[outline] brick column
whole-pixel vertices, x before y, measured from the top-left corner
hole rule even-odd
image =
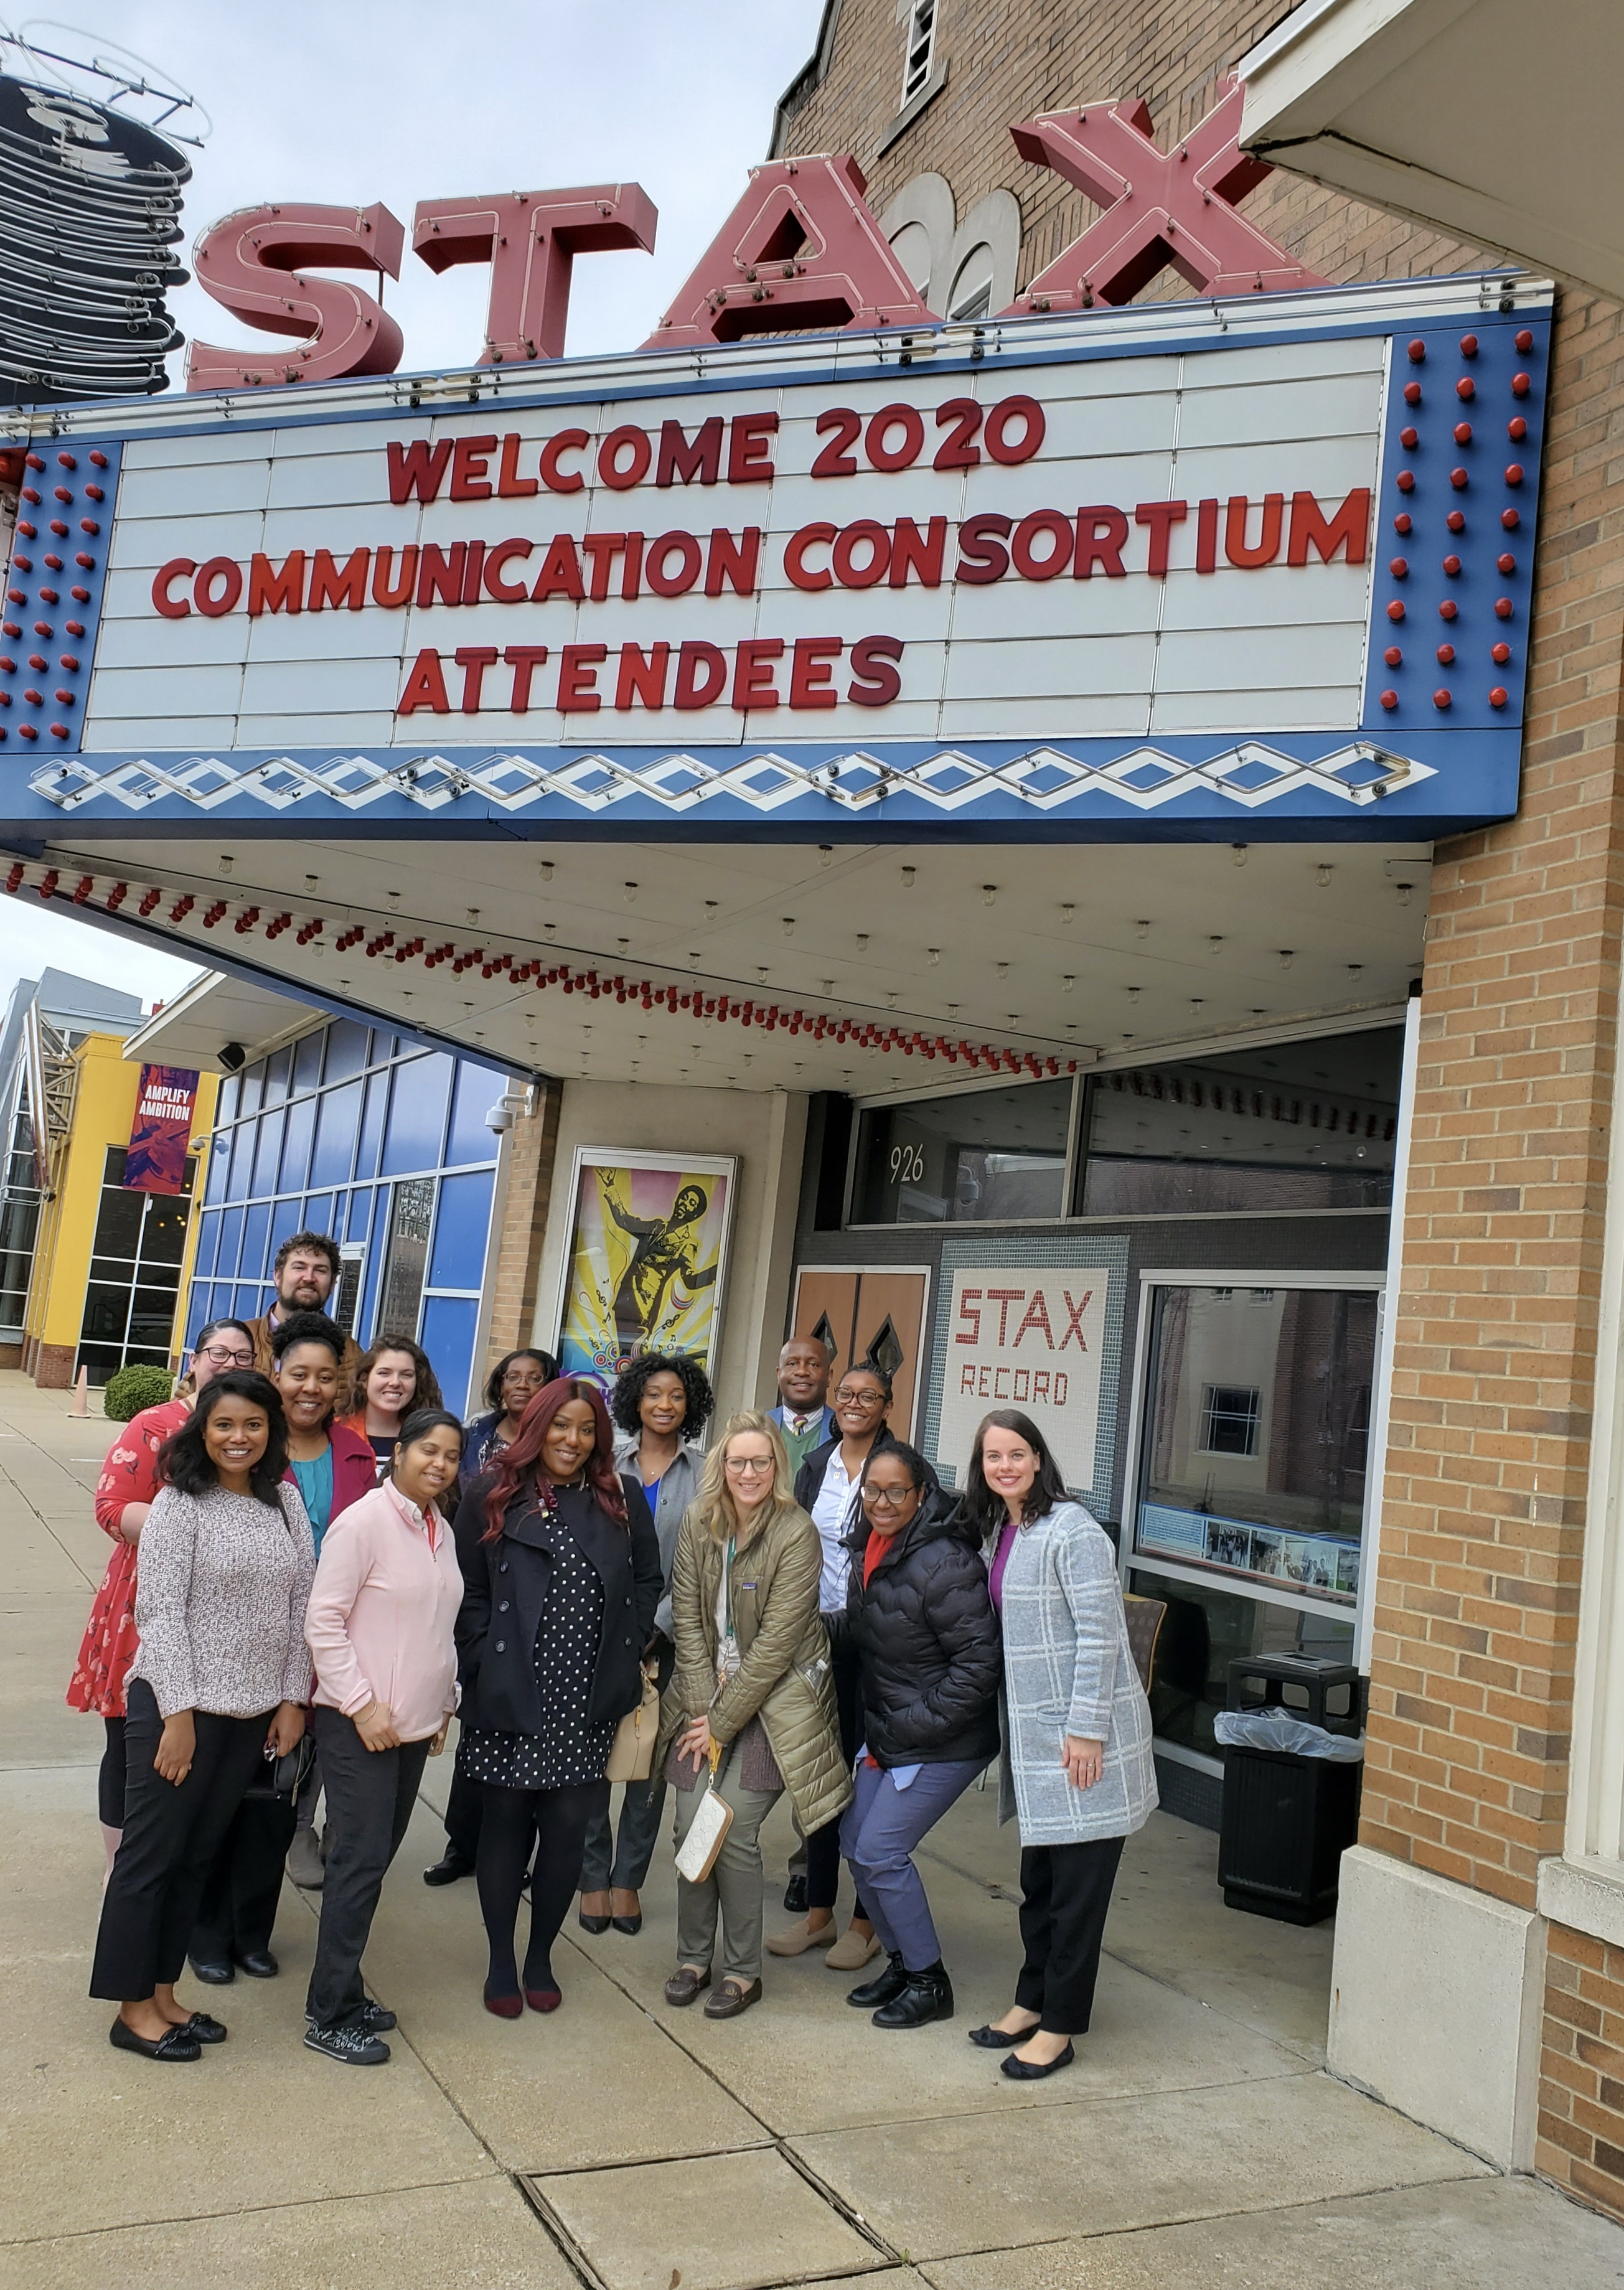
[[[518,1117],[509,1135],[509,1158],[497,1245],[498,1253],[484,1373],[508,1352],[532,1341],[537,1300],[537,1285],[555,1163],[562,1091],[556,1081],[539,1085],[537,1111]]]
[[[1564,296],[1555,333],[1520,810],[1513,822],[1438,846],[1428,926],[1374,1626],[1361,1849],[1345,1858],[1330,2047],[1332,2066],[1503,2164],[1526,2168],[1535,2158],[1535,2081],[1547,1927],[1535,1912],[1538,1862],[1563,1849],[1612,1104],[1624,876],[1624,815],[1619,791],[1624,645],[1624,481],[1615,433],[1624,399],[1624,323],[1613,308]]]

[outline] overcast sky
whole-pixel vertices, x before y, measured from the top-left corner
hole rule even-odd
[[[636,180],[660,211],[656,250],[578,257],[566,347],[572,355],[630,348],[644,340],[765,152],[775,100],[812,52],[821,0],[473,0],[430,8],[420,0],[280,0],[268,9],[232,0],[66,0],[62,17],[96,37],[123,44],[196,97],[213,120],[186,196],[186,243],[227,212],[276,198],[365,206],[381,200],[406,227],[403,278],[383,291],[405,334],[403,372],[472,362],[481,345],[489,274],[474,265],[435,277],[409,251],[412,210],[421,197]],[[0,901],[0,1007],[15,980],[48,964],[156,998],[171,997],[191,967],[15,899]],[[172,299],[172,316],[188,337],[263,345],[193,286]],[[183,351],[172,361],[176,388],[183,380]]]

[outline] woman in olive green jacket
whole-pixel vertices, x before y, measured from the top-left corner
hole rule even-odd
[[[732,1810],[732,1821],[711,1874],[701,1885],[678,1878],[678,1964],[664,1991],[668,2003],[688,2006],[711,1983],[718,1912],[724,1934],[723,1980],[704,2006],[709,2019],[734,2017],[760,1999],[764,1878],[758,1830],[780,1795],[787,1790],[805,1834],[838,1815],[852,1800],[852,1785],[842,1755],[828,1639],[819,1611],[821,1541],[808,1515],[794,1502],[787,1452],[779,1427],[764,1413],[746,1413],[730,1419],[708,1456],[700,1493],[683,1520],[674,1557],[671,1595],[677,1661],[663,1706],[660,1748],[677,1798],[676,1830],[679,1848],[703,1800],[702,1776],[711,1769],[714,1788]]]

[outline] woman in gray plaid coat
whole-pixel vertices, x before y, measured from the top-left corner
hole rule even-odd
[[[1074,2061],[1073,2038],[1089,2029],[1106,1915],[1124,1838],[1143,1825],[1156,1804],[1148,1706],[1130,1651],[1116,1555],[1105,1532],[1084,1506],[1071,1500],[1037,1425],[1017,1410],[996,1410],[979,1426],[967,1480],[964,1508],[988,1542],[991,1592],[1003,1622],[1005,1699],[999,1818],[1019,1817],[1022,1849],[1020,1928],[1026,1953],[1012,2010],[970,2038],[985,2048],[1007,2050],[1002,2072],[1017,2081],[1042,2078]]]

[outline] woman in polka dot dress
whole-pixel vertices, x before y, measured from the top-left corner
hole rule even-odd
[[[491,1956],[484,2001],[499,2017],[555,2010],[561,2001],[549,1952],[580,1880],[587,1823],[608,1797],[604,1769],[618,1723],[641,1698],[641,1658],[652,1634],[663,1578],[654,1525],[638,1477],[614,1470],[612,1428],[601,1393],[586,1380],[559,1379],[530,1401],[517,1436],[464,1493],[454,1525],[466,1589],[458,1622],[463,1757],[484,1798],[476,1873]],[[521,1981],[514,1945],[518,1907],[532,1833],[537,1840],[532,1889],[532,1926]]]

